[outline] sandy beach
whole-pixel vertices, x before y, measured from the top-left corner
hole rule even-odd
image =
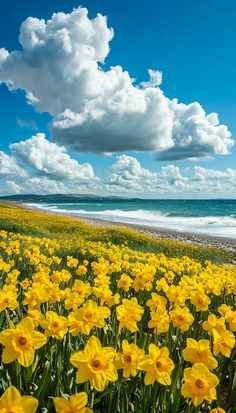
[[[146,233],[151,236],[158,239],[166,239],[174,241],[184,242],[190,244],[202,246],[214,247],[229,251],[235,256],[235,265],[236,263],[236,240],[224,237],[213,236],[202,234],[196,234],[185,232],[176,231],[168,229],[162,228],[156,228],[149,226],[133,224],[126,224],[119,222],[110,221],[94,218],[84,216],[81,216],[78,214],[59,212],[47,210],[47,211],[40,209],[31,205],[21,204],[21,207],[28,209],[35,210],[39,212],[56,215],[60,215],[67,216],[73,218],[78,219],[89,224],[93,226],[101,226],[110,227],[119,226],[131,228],[143,233]]]

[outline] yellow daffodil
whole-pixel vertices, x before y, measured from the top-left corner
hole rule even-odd
[[[114,364],[114,361],[116,354],[115,350],[111,347],[102,347],[99,339],[95,336],[91,336],[88,340],[83,351],[80,351],[73,354],[70,359],[71,364],[79,369],[76,375],[76,382],[79,384],[90,380],[90,383],[97,391],[102,392],[108,385],[109,381],[113,382],[117,380],[118,376],[117,371]]]
[[[150,317],[151,315],[151,319],[148,323],[148,327],[150,328],[154,328],[156,330],[154,330],[156,334],[166,333],[169,329],[170,323],[170,317],[168,313],[165,308],[166,307],[159,306],[161,307],[156,308],[156,310],[151,312]]]
[[[92,410],[86,406],[88,403],[88,397],[86,393],[85,392],[82,392],[71,395],[69,399],[65,399],[64,397],[54,397],[53,400],[56,411],[56,413],[92,413]]]
[[[164,307],[165,308],[167,303],[167,299],[164,297],[155,293],[151,293],[151,299],[149,299],[146,303],[146,304],[150,309],[151,311],[155,311],[156,309],[160,307]]]
[[[70,256],[67,256],[67,267],[70,268],[75,268],[77,267],[79,262],[78,259],[74,258]]]
[[[18,306],[18,300],[17,302],[18,297],[17,290],[13,291],[9,288],[4,288],[0,290],[0,312],[1,312],[7,309],[11,310],[11,311],[15,310]]]
[[[110,289],[108,285],[102,285],[98,287],[94,287],[93,290],[94,295],[99,299],[100,305],[103,305],[108,302],[108,300],[112,298],[113,294],[112,295],[112,290]]]
[[[3,413],[35,413],[37,409],[38,405],[38,400],[35,398],[31,396],[21,396],[19,392],[14,386],[11,386],[7,388],[7,389],[0,398],[0,412]]]
[[[138,329],[137,322],[140,321],[142,316],[144,312],[144,309],[139,305],[136,297],[134,297],[129,300],[128,299],[124,299],[122,300],[122,304],[117,307],[116,310],[117,318],[119,321],[119,333],[125,326],[125,328],[133,333],[133,332],[138,331]]]
[[[172,285],[171,285],[166,292],[166,295],[171,303],[174,303],[178,305],[179,306],[184,306],[186,300],[186,296],[185,292],[180,286]]]
[[[229,305],[223,304],[222,305],[218,307],[218,312],[223,316],[221,317],[226,317],[226,315],[232,311],[231,307],[227,306]]]
[[[157,291],[161,291],[166,292],[168,290],[169,286],[165,278],[164,277],[162,278],[158,280],[157,279],[156,286]]]
[[[193,316],[187,307],[184,307],[182,308],[178,306],[177,306],[171,311],[170,312],[171,320],[173,324],[174,327],[176,327],[180,328],[181,331],[187,331],[194,321],[194,317]]]
[[[122,274],[120,278],[117,283],[118,288],[120,288],[124,290],[126,292],[128,292],[130,287],[131,286],[133,281],[132,278],[125,274]]]
[[[184,371],[184,383],[181,388],[181,392],[183,396],[187,398],[191,398],[192,401],[195,407],[199,405],[205,400],[210,403],[216,399],[216,391],[215,387],[218,385],[219,381],[216,375],[212,374],[208,368],[202,363],[195,363],[192,368],[186,368]]]
[[[220,334],[226,330],[225,321],[224,317],[218,318],[213,314],[210,314],[207,321],[204,321],[202,325],[203,329],[207,331],[211,336],[213,333],[213,329],[218,331],[219,333]]]
[[[71,289],[67,289],[65,292],[64,299],[64,308],[67,310],[72,310],[70,309],[76,310],[85,300],[85,295],[81,295],[80,292],[69,290]]]
[[[144,350],[140,349],[137,345],[133,343],[129,344],[127,340],[123,340],[122,343],[122,348],[121,352],[118,353],[115,361],[115,365],[117,369],[123,369],[123,375],[125,378],[129,378],[131,376],[135,377],[138,371],[138,365],[140,361],[144,359],[144,354],[145,354]]]
[[[145,385],[150,385],[156,381],[166,386],[171,384],[171,373],[174,367],[174,363],[169,357],[169,351],[167,347],[158,348],[155,344],[149,344],[149,355],[143,361],[139,362],[138,367],[140,370],[144,370],[146,372],[144,380]]]
[[[85,265],[79,265],[75,272],[77,276],[82,276],[86,274],[88,269],[87,268]]]
[[[44,316],[43,315],[39,310],[35,309],[29,309],[27,313],[27,316],[31,318],[33,320],[35,328],[36,327],[38,327],[40,323],[40,321],[44,320]]]
[[[198,291],[194,296],[191,301],[192,304],[196,307],[196,311],[207,311],[209,306],[211,302],[210,298],[204,292],[200,291]]]
[[[48,299],[48,295],[43,286],[39,284],[38,285],[34,284],[34,286],[28,288],[27,292],[25,292],[25,299],[23,300],[23,304],[28,306],[28,308],[32,308],[31,309],[39,307],[39,305],[47,301]]]
[[[213,356],[210,349],[210,342],[207,340],[202,339],[202,340],[197,341],[191,338],[187,338],[187,346],[183,351],[183,356],[184,360],[192,363],[193,364],[198,363],[200,362],[204,364],[211,370],[216,368],[218,364],[216,359]]]
[[[34,325],[33,321],[30,317],[26,317],[15,328],[11,328],[3,330],[0,334],[0,343],[5,346],[2,355],[2,359],[3,363],[10,363],[16,359],[22,366],[27,367],[33,363],[35,355],[35,350],[40,348],[46,344],[47,340],[45,336],[41,333],[34,330]]]
[[[52,311],[47,311],[44,320],[40,320],[40,326],[45,330],[44,333],[46,337],[50,337],[51,336],[56,338],[60,340],[62,340],[68,329],[68,322],[67,318],[63,316],[59,316],[56,312]]]
[[[232,349],[234,348],[235,344],[235,338],[234,334],[230,331],[226,330],[220,333],[216,330],[214,329],[212,330],[213,336],[213,352],[216,356],[220,353],[224,355],[226,357],[230,357]]]
[[[226,314],[225,317],[226,321],[229,323],[229,327],[231,331],[236,331],[236,311],[229,310]]]
[[[103,328],[105,324],[105,318],[109,317],[111,312],[109,308],[97,305],[97,303],[93,300],[87,300],[83,307],[79,308],[76,312],[69,314],[68,318],[70,329],[70,333],[74,336],[81,332],[88,335],[93,327]]]

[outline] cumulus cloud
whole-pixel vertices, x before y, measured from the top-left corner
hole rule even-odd
[[[16,143],[10,145],[10,148],[14,156],[28,168],[32,169],[34,173],[44,174],[48,177],[58,180],[84,180],[93,179],[94,177],[93,169],[91,165],[87,163],[83,164],[79,164],[76,160],[71,158],[66,152],[65,148],[57,145],[48,141],[43,133],[39,133],[29,139]]]
[[[218,115],[214,113],[207,115],[199,103],[196,102],[188,105],[178,103],[178,101],[174,99],[171,104],[175,114],[173,130],[173,137],[175,144],[173,147],[157,155],[157,159],[162,160],[169,160],[190,159],[194,160],[198,158],[208,157],[214,154],[218,154],[225,155],[229,153],[229,149],[233,146],[233,141],[230,133],[225,125],[220,125],[219,122]]]
[[[106,180],[107,189],[114,187],[119,187],[120,190],[125,190],[135,192],[161,193],[167,189],[172,192],[174,188],[179,187],[180,182],[184,182],[185,178],[182,176],[179,168],[173,165],[169,165],[161,168],[160,171],[151,171],[142,167],[139,161],[133,157],[125,155],[117,156],[117,161],[113,165],[109,174]]]
[[[29,177],[23,181],[18,179],[12,180],[8,180],[4,182],[0,183],[0,187],[1,195],[10,194],[64,194],[70,192],[66,185],[64,183],[45,177]]]
[[[33,193],[82,193],[84,192],[89,193],[97,190],[99,183],[99,178],[94,175],[93,168],[89,163],[79,164],[78,161],[70,157],[65,148],[57,145],[48,141],[43,133],[38,133],[30,138],[10,145],[10,154],[0,151],[0,194]]]
[[[215,180],[221,180],[226,179],[231,182],[235,181],[236,183],[236,169],[228,168],[222,171],[220,170],[205,168],[200,166],[196,166],[192,169],[193,175],[192,180],[200,181]]]
[[[227,171],[228,170],[223,171],[212,169],[206,168],[199,166],[195,166],[193,169],[193,178],[191,179],[198,181],[202,181],[209,180],[214,179],[212,180],[218,179],[229,178],[230,176]]]
[[[25,183],[22,185],[23,193],[42,194],[55,194],[60,193],[64,194],[69,192],[67,187],[61,182],[45,177],[32,177],[28,179],[27,179]]]
[[[24,169],[19,166],[15,158],[8,155],[2,151],[0,151],[0,176],[26,176],[27,174],[24,170]]]
[[[216,154],[226,155],[233,145],[233,140],[226,126],[219,124],[218,116],[214,113],[207,115],[199,103],[195,102],[189,105],[179,103],[177,99],[171,100],[166,97],[160,87],[162,76],[160,71],[149,70],[150,80],[136,85],[130,75],[120,66],[114,66],[107,70],[102,66],[109,53],[109,43],[113,36],[113,30],[108,27],[106,17],[99,14],[93,19],[89,19],[87,8],[78,8],[69,13],[56,13],[47,21],[30,17],[22,23],[19,38],[22,50],[10,52],[0,48],[0,80],[9,86],[10,90],[19,88],[25,90],[27,101],[41,112],[49,112],[53,117],[50,128],[55,142],[78,151],[89,151],[99,153],[106,153],[130,151],[148,151],[157,153],[157,159],[166,160],[188,159],[206,157]]]
[[[30,176],[23,180],[19,177],[14,177],[14,180],[9,180],[3,179],[0,175],[0,195],[9,194],[7,195],[18,194],[86,194],[99,193],[100,187],[99,180],[95,180],[87,182],[83,181],[82,182],[68,181],[60,181],[50,178],[46,176]]]
[[[222,171],[214,169],[204,168],[200,166],[196,166],[190,169],[182,170],[174,165],[169,165],[161,167],[159,171],[152,171],[143,167],[136,158],[125,155],[118,156],[106,179],[105,186],[107,191],[115,192],[125,192],[128,194],[150,195],[158,197],[160,194],[176,196],[186,194],[189,196],[201,193],[203,197],[207,197],[211,194],[225,193],[236,194],[236,169],[228,168]]]
[[[7,179],[6,184],[4,188],[4,193],[16,194],[20,194],[22,190],[22,187],[20,185],[13,181],[9,180],[8,181]]]
[[[144,167],[135,157],[124,155],[117,156],[115,161],[103,179],[96,177],[92,179],[69,179],[65,173],[65,164],[63,167],[63,172],[53,169],[53,164],[51,164],[49,169],[48,162],[42,157],[37,160],[37,156],[31,156],[32,151],[27,148],[37,148],[38,140],[42,139],[45,140],[44,136],[36,136],[26,141],[27,151],[23,145],[14,148],[16,158],[9,156],[5,154],[9,165],[13,161],[11,169],[0,169],[0,194],[32,193],[39,194],[61,193],[72,193],[106,195],[121,195],[159,198],[157,197],[196,197],[223,196],[236,196],[236,169],[228,168],[221,171],[216,169],[205,168],[197,165],[192,168],[181,169],[176,166],[171,164],[164,166],[155,171]],[[25,175],[14,173],[20,166],[16,163],[16,159],[28,166]],[[31,162],[31,170],[29,167],[29,162]],[[58,178],[63,175],[64,179]]]

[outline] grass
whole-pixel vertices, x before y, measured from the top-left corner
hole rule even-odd
[[[81,240],[97,242],[110,243],[118,245],[125,243],[132,248],[144,252],[163,253],[170,257],[178,257],[187,256],[202,262],[208,260],[216,264],[229,263],[234,258],[231,253],[217,248],[193,245],[181,242],[160,239],[156,239],[147,234],[141,233],[139,231],[122,226],[114,226],[94,227],[75,218],[66,217],[42,212],[27,210],[14,203],[6,202],[0,202],[0,228],[10,232],[23,234],[38,237],[43,237],[56,238],[68,240]],[[71,254],[76,251],[71,250],[66,252]]]

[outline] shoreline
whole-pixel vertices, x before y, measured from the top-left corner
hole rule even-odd
[[[189,232],[185,232],[177,231],[165,228],[158,228],[145,225],[133,224],[120,222],[116,221],[117,222],[102,219],[87,217],[85,215],[81,216],[78,214],[60,212],[41,209],[37,207],[30,206],[26,204],[22,203],[16,204],[20,206],[25,209],[32,210],[48,214],[64,216],[72,218],[77,219],[90,225],[97,227],[127,227],[149,235],[157,239],[169,240],[179,242],[181,242],[198,246],[214,247],[231,252],[235,257],[236,261],[236,240],[230,238],[224,237],[201,234],[194,234]]]

